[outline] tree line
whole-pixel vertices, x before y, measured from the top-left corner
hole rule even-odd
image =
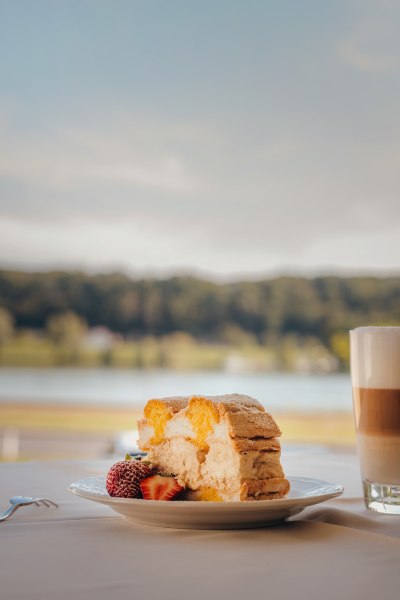
[[[9,313],[16,328],[44,329],[51,316],[71,311],[85,321],[89,327],[102,325],[126,337],[163,336],[177,331],[186,332],[201,340],[218,341],[229,331],[250,334],[260,343],[286,334],[295,334],[301,337],[313,336],[329,347],[333,335],[364,324],[400,324],[400,277],[344,277],[328,276],[309,278],[284,276],[256,281],[243,281],[232,283],[218,283],[190,276],[176,276],[163,279],[145,278],[135,279],[123,274],[90,275],[82,272],[42,272],[38,273],[2,270],[0,274],[0,307]]]

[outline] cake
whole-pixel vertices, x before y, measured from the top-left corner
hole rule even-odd
[[[280,461],[280,429],[272,417],[257,400],[245,395],[230,394],[218,396],[200,396],[172,397],[148,400],[144,410],[144,418],[138,421],[139,438],[138,443],[141,450],[147,452],[146,460],[155,471],[162,475],[173,475],[185,490],[185,500],[233,501],[251,501],[283,498],[289,491],[289,483],[284,474]]]

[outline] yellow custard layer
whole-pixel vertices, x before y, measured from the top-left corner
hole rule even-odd
[[[206,398],[199,396],[194,396],[190,400],[186,409],[184,409],[184,416],[189,420],[195,436],[189,438],[197,447],[203,450],[208,450],[208,446],[206,442],[207,436],[213,431],[215,424],[219,422],[220,416],[217,408],[214,403]],[[153,429],[154,433],[150,441],[151,445],[159,445],[165,440],[165,430],[168,422],[174,415],[173,410],[160,400],[155,399],[149,401],[146,406],[144,411],[144,415],[148,423]]]
[[[206,442],[206,438],[213,430],[215,424],[219,422],[220,416],[217,408],[214,403],[203,397],[197,396],[190,399],[186,412],[186,416],[189,420],[195,433],[195,437],[192,441],[201,449],[208,450],[208,446]]]
[[[196,493],[198,497],[197,499],[203,501],[207,501],[222,502],[223,500],[216,489],[212,487],[204,487],[199,489]]]
[[[154,434],[150,441],[151,444],[158,445],[164,440],[164,434],[167,423],[173,416],[172,411],[160,400],[155,399],[149,401],[146,405],[144,411],[144,415],[150,426],[154,429]]]

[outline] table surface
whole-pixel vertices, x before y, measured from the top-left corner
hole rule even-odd
[[[0,524],[0,596],[1,600],[92,599],[200,599],[211,598],[226,599],[260,598],[365,599],[398,595],[400,580],[400,517],[381,515],[366,510],[361,497],[361,486],[356,455],[313,447],[284,450],[282,460],[288,475],[313,477],[344,484],[346,493],[341,497],[308,509],[285,524],[256,530],[206,531],[165,529],[128,523],[106,506],[76,497],[65,491],[69,483],[88,476],[105,473],[111,463],[103,461],[81,462],[34,462],[0,465],[0,505],[6,508],[9,498],[15,495],[45,496],[59,503],[59,510],[33,507],[22,507],[11,519]]]

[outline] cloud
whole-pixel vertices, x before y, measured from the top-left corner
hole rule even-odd
[[[33,186],[55,191],[77,189],[90,184],[125,186],[134,189],[141,188],[180,193],[189,191],[194,185],[192,178],[185,165],[183,158],[176,153],[164,149],[144,145],[129,134],[121,135],[121,142],[106,133],[85,144],[85,132],[71,132],[56,132],[46,139],[42,136],[20,140],[14,138],[13,142],[3,136],[3,146],[0,150],[0,177],[4,180],[13,181],[28,187]]]
[[[399,70],[400,66],[400,50],[399,31],[400,19],[398,11],[394,12],[390,9],[385,13],[383,3],[380,7],[380,15],[376,17],[367,17],[361,20],[343,40],[338,45],[336,51],[339,58],[347,65],[357,70],[373,73],[384,73]]]

